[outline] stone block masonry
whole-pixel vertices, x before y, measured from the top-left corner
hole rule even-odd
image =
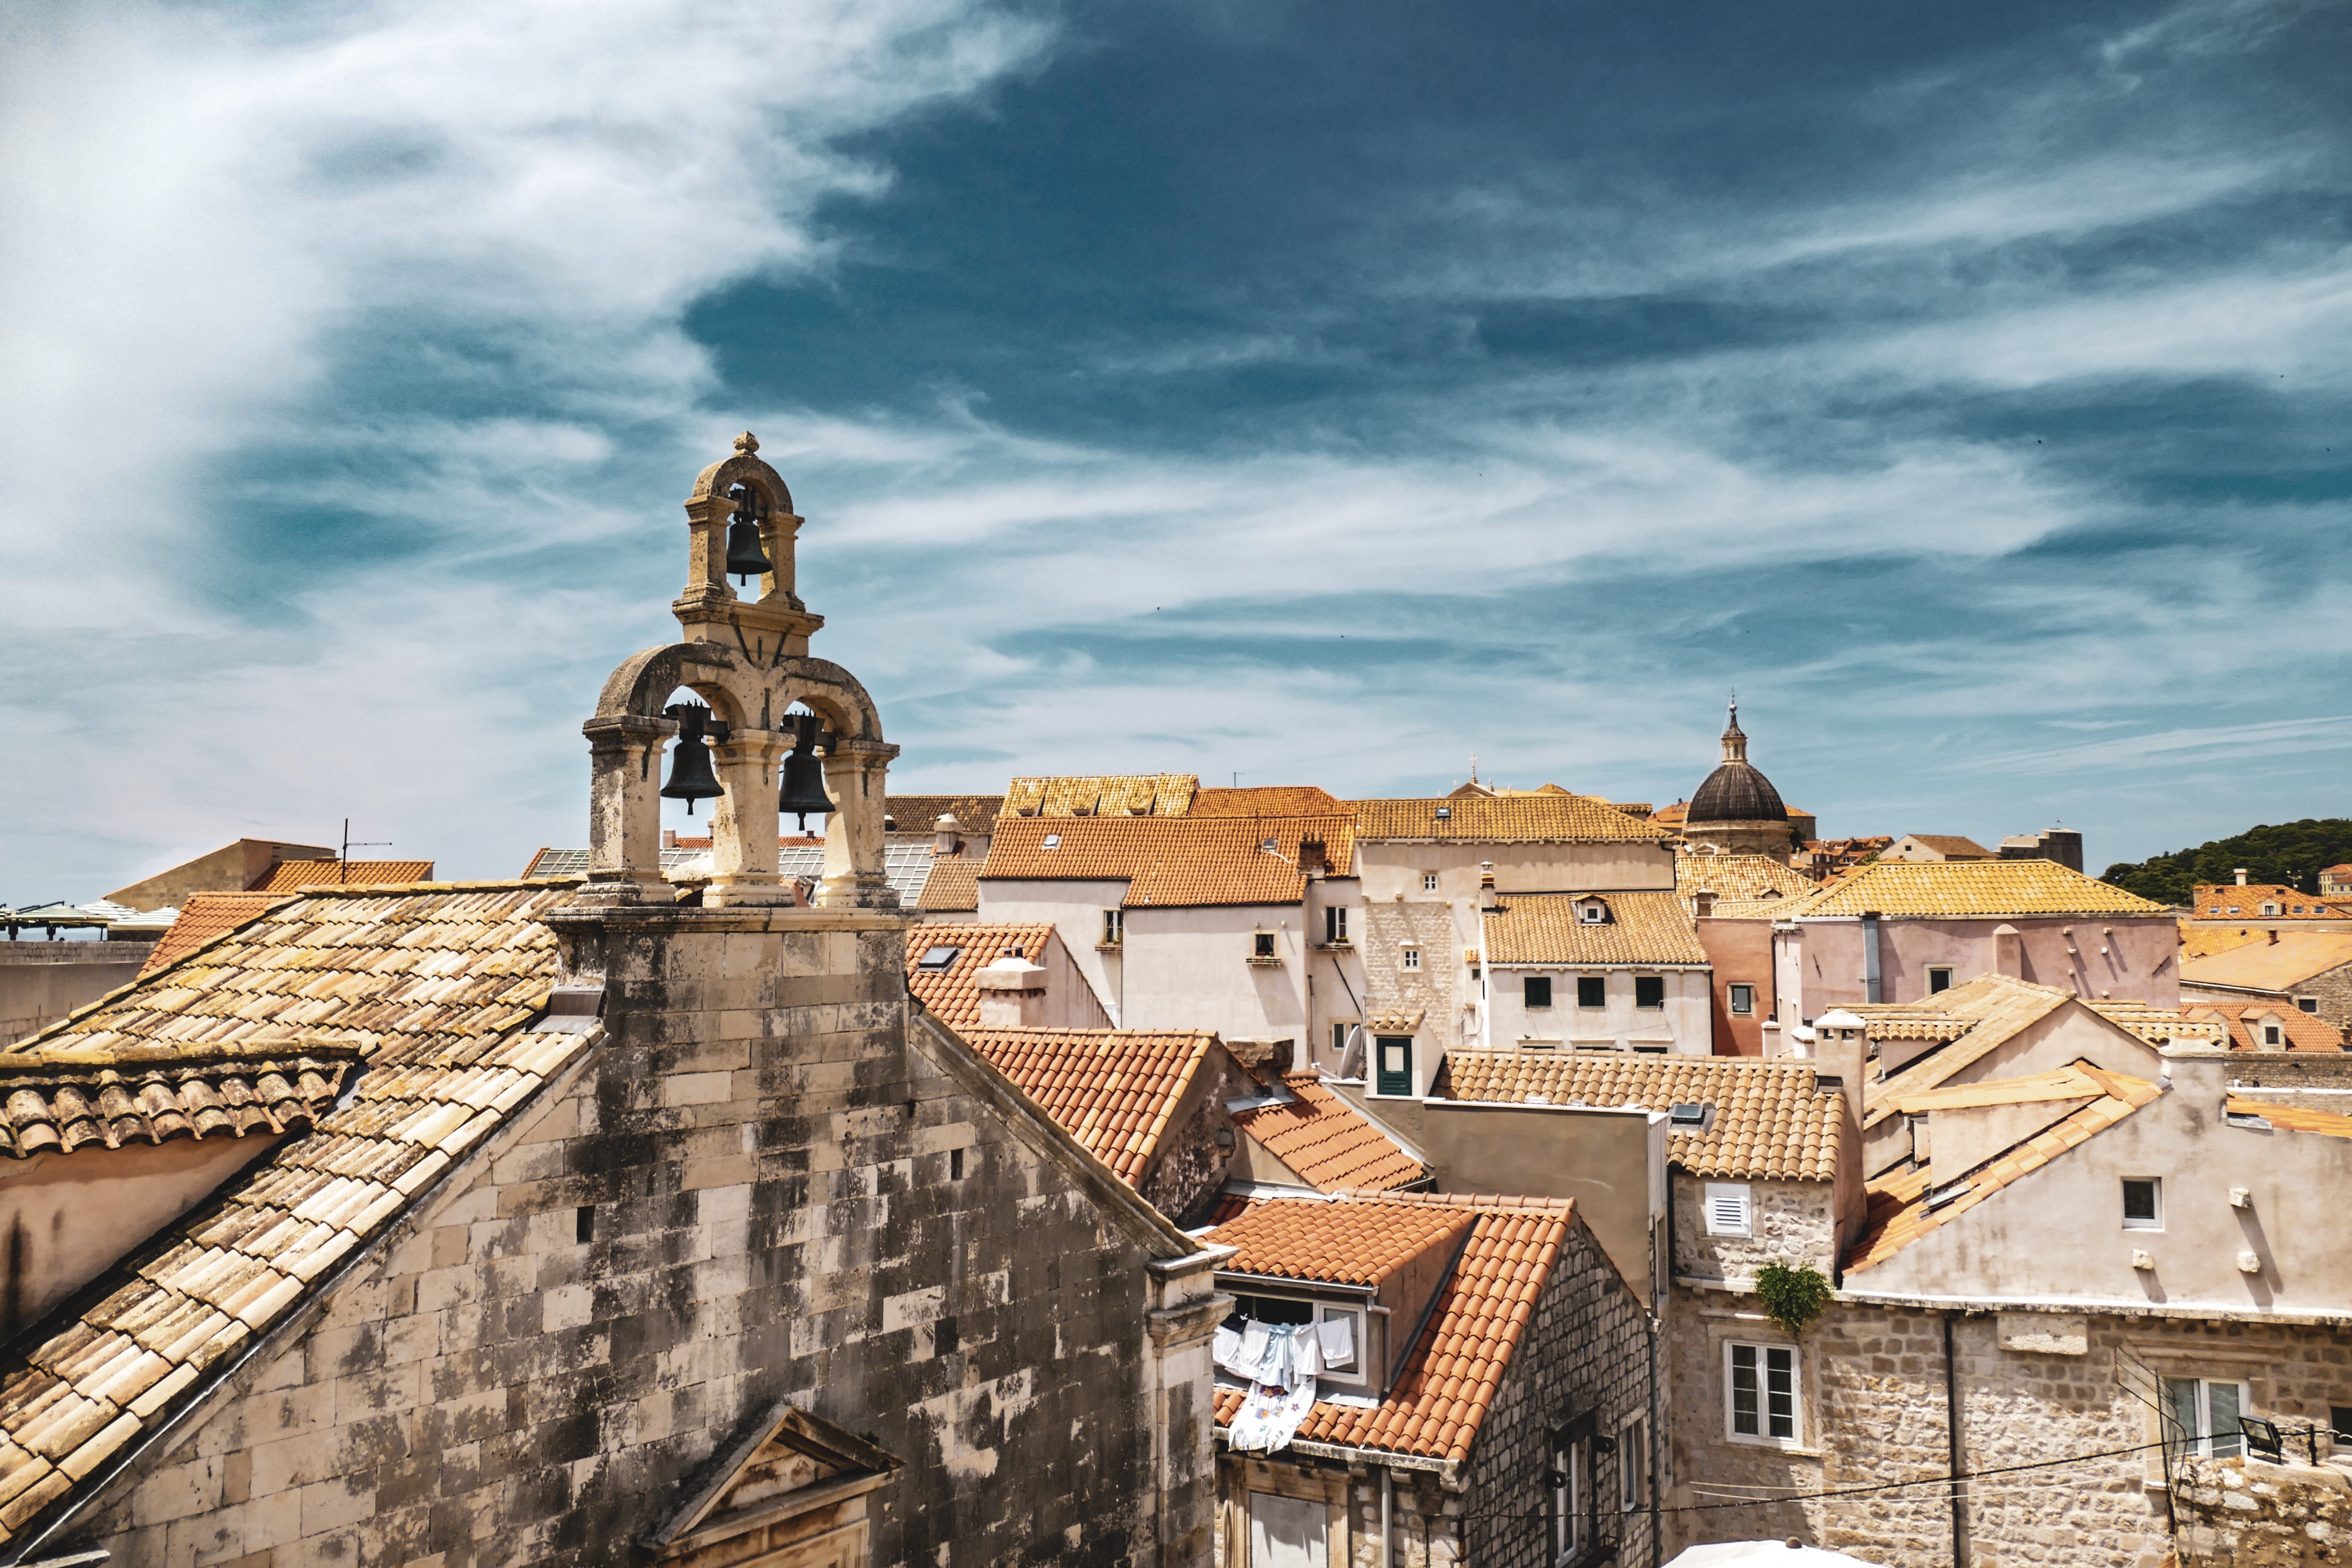
[[[1210,1500],[1205,1352],[1165,1327],[1196,1287],[1152,1269],[1153,1251],[920,1028],[908,1028],[900,917],[859,911],[723,912],[680,911],[625,924],[566,927],[573,983],[603,981],[606,1037],[580,1068],[418,1206],[406,1228],[110,1497],[85,1534],[123,1564],[616,1565],[646,1561],[638,1543],[751,1422],[785,1399],[866,1437],[907,1462],[871,1506],[874,1563],[1184,1563],[1206,1556]]]
[[[2352,1477],[2335,1466],[2313,1467],[2232,1458],[2188,1459],[2176,1468],[2171,1491],[2179,1526],[2179,1568],[2318,1568],[2352,1562]]]

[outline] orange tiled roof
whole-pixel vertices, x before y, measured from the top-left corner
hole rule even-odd
[[[1679,895],[1660,889],[1583,894],[1503,894],[1498,910],[1483,917],[1488,960],[1497,965],[1539,964],[1702,966],[1709,962]],[[1607,904],[1609,920],[1591,923],[1580,920],[1576,904],[1595,898]]]
[[[2011,1079],[1995,1079],[1922,1090],[1895,1097],[1892,1108],[1906,1114],[2095,1098],[2105,1092],[2104,1084],[2076,1066],[2072,1065],[2051,1071]]]
[[[1181,816],[1187,810],[1200,786],[1196,774],[1168,773],[1130,775],[1070,775],[1014,778],[1000,805],[999,820],[1017,816],[1065,817],[1079,814],[1101,816]]]
[[[1374,1200],[1333,1204],[1276,1201],[1261,1205],[1241,1218],[1220,1226],[1205,1239],[1212,1244],[1236,1247],[1235,1255],[1218,1265],[1221,1272],[1321,1283],[1376,1286],[1433,1247],[1451,1246],[1474,1222],[1468,1211],[1447,1206],[1401,1205]]]
[[[2260,1116],[2276,1128],[2352,1139],[2352,1116],[2294,1105],[2273,1104],[2257,1100],[2232,1098],[2225,1101],[2225,1110],[2231,1114]]]
[[[2163,915],[2164,907],[2048,860],[1997,860],[1913,863],[1880,860],[1863,865],[1811,896],[1785,918],[1850,916],[1871,912],[1900,916],[1980,918],[2070,914]]]
[[[431,881],[435,863],[430,860],[283,860],[248,891],[287,893],[321,887],[389,886]]]
[[[1675,888],[1688,914],[1696,916],[1696,893],[1713,892],[1720,901],[1761,902],[1812,892],[1815,884],[1783,861],[1763,855],[1721,855],[1696,853],[1685,849],[1678,852],[1675,860]]]
[[[2085,1005],[2119,1027],[2143,1040],[2157,1045],[2164,1042],[2224,1044],[2227,1033],[2226,1026],[2218,1018],[2200,1018],[2182,1008],[2159,1008],[2133,998],[2082,998]]]
[[[1430,1173],[1348,1101],[1323,1086],[1320,1075],[1310,1071],[1284,1075],[1283,1083],[1296,1098],[1288,1104],[1260,1107],[1234,1116],[1234,1123],[1318,1190],[1383,1190],[1422,1181]]]
[[[977,879],[983,863],[976,857],[966,855],[934,859],[917,901],[917,908],[927,912],[955,912],[978,910]]]
[[[1730,1179],[1833,1180],[1843,1115],[1842,1093],[1820,1085],[1811,1061],[1551,1050],[1449,1051],[1432,1093],[1455,1100],[1666,1110],[1678,1102],[1714,1106],[1714,1122],[1703,1131],[1668,1131],[1669,1159],[1691,1174]]]
[[[1289,786],[1203,787],[1193,795],[1188,814],[1193,816],[1289,816],[1344,815],[1350,806],[1319,786]]]
[[[595,1033],[535,1033],[530,1026],[557,972],[554,939],[538,915],[572,896],[565,887],[507,883],[319,892],[293,900],[106,1001],[0,1053],[0,1069],[16,1060],[200,1060],[227,1041],[292,1031],[368,1057],[350,1099],[163,1232],[127,1267],[100,1278],[60,1328],[16,1344],[0,1366],[0,1541],[16,1541],[97,1468],[173,1421],[236,1363],[238,1353],[284,1319],[339,1262],[378,1237],[450,1167],[593,1042]]]
[[[940,816],[954,815],[961,832],[984,836],[992,832],[995,819],[1006,798],[1002,795],[886,795],[885,815],[895,823],[892,832],[930,834]]]
[[[1946,1174],[1929,1166],[1892,1172],[1868,1184],[1865,1225],[1848,1252],[1843,1269],[1849,1276],[1884,1261],[1897,1250],[1973,1208],[2007,1185],[2121,1121],[2164,1092],[2161,1085],[2078,1062],[2074,1065],[2101,1089],[2100,1097],[1969,1172]],[[1968,1189],[1948,1203],[1931,1211],[1927,1202],[1930,1190],[1941,1192],[1964,1180]]]
[[[1917,834],[1905,836],[1908,841],[1945,856],[1965,856],[1979,859],[1993,858],[1992,852],[1971,839],[1962,836]]]
[[[2183,984],[2218,984],[2252,990],[2282,991],[2352,963],[2352,932],[2288,931],[2280,932],[2277,941],[2254,942],[2181,963],[2180,976]]]
[[[141,972],[142,977],[179,961],[202,945],[257,917],[287,895],[253,892],[198,892],[191,894],[173,922],[147,957]]]
[[[2180,935],[2179,959],[2184,962],[2266,940],[2261,928],[2221,927],[2198,924],[2185,919],[2178,922]]]
[[[1363,800],[1354,803],[1358,835],[1370,839],[1517,842],[1659,841],[1666,836],[1654,821],[1628,815],[1598,797],[1561,794],[1533,793],[1493,797],[1470,796]],[[1445,819],[1436,816],[1441,808],[1449,812]]]
[[[2241,918],[2263,921],[2323,919],[2342,920],[2352,916],[2352,902],[2330,901],[2285,885],[2233,884],[2197,885],[2190,910],[2192,918],[2202,920]],[[2275,912],[2263,913],[2264,904],[2273,905]]]
[[[2347,1047],[2343,1029],[2289,1004],[2232,1001],[2220,1004],[2192,1005],[2184,1009],[2189,1018],[2215,1020],[2227,1029],[2229,1044],[2231,1049],[2332,1053],[2342,1054]],[[2265,1045],[2257,1036],[2264,1018],[2275,1018],[2284,1037],[2283,1045]]]
[[[1055,931],[1050,922],[1013,923],[960,922],[915,925],[906,931],[906,962],[908,986],[924,1006],[961,1034],[979,1026],[980,996],[974,979],[980,970],[1016,948],[1034,963],[1040,959]],[[935,946],[959,949],[948,969],[922,969],[920,960]]]
[[[1463,1206],[1473,1218],[1467,1243],[1435,1302],[1397,1381],[1376,1406],[1317,1400],[1295,1436],[1300,1440],[1458,1461],[1467,1458],[1568,1236],[1574,1215]],[[1232,1228],[1255,1226],[1269,1210],[1287,1208],[1339,1217],[1357,1204],[1264,1204],[1208,1235],[1216,1243]],[[1222,1386],[1215,1391],[1215,1419],[1220,1426],[1229,1426],[1246,1394],[1240,1389]]]
[[[1320,842],[1327,866],[1344,876],[1353,870],[1352,819],[1344,816],[1276,818],[1216,817],[1000,817],[982,879],[1127,881],[1126,907],[1297,904],[1304,895],[1306,875],[1300,864],[1303,844]]]
[[[960,1028],[959,1034],[1034,1101],[1064,1130],[1131,1186],[1139,1184],[1154,1161],[1173,1113],[1201,1069],[1216,1037],[1213,1032]]]

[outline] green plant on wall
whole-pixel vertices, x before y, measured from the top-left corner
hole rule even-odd
[[[1832,1293],[1832,1286],[1818,1270],[1808,1265],[1792,1268],[1777,1261],[1764,1265],[1756,1277],[1756,1289],[1769,1320],[1792,1337],[1801,1337],[1804,1329],[1820,1317]]]

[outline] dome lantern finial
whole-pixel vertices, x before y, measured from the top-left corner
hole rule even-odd
[[[1727,728],[1722,736],[1722,761],[1726,763],[1744,763],[1747,759],[1747,738],[1738,724],[1736,692],[1730,700]]]

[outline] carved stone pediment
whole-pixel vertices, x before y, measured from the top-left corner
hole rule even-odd
[[[645,1542],[656,1562],[692,1568],[726,1563],[731,1568],[863,1568],[868,1557],[867,1494],[892,1482],[904,1461],[822,1417],[782,1405],[751,1425],[738,1442],[717,1456],[669,1521]]]

